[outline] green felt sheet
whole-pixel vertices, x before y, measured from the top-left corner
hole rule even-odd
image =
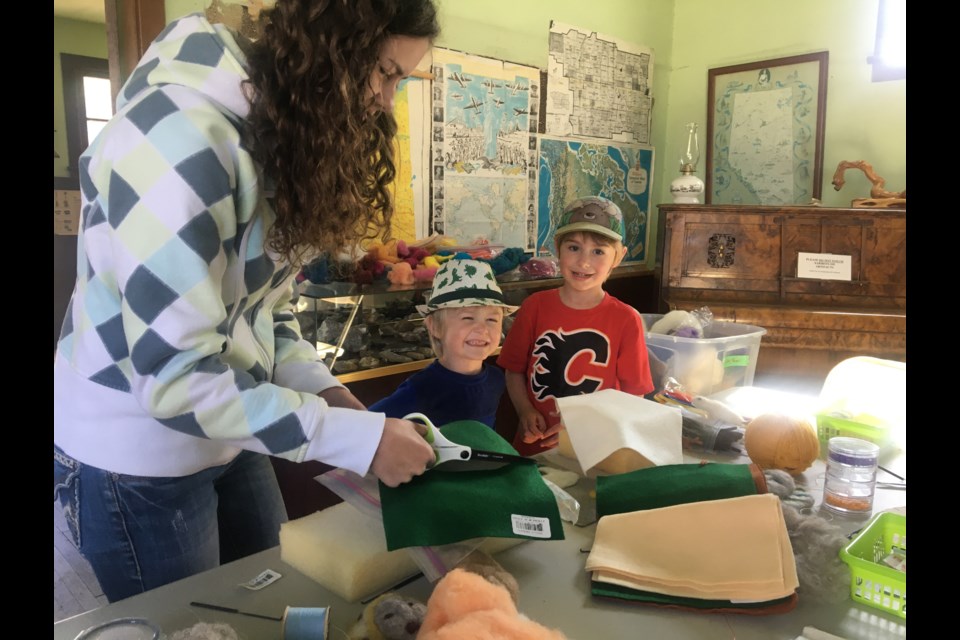
[[[597,517],[709,500],[724,499],[767,492],[766,483],[761,470],[754,464],[702,463],[694,463],[651,467],[621,474],[598,477],[596,491]]]
[[[539,540],[559,540],[564,538],[562,523],[554,495],[546,485],[535,464],[511,464],[495,470],[471,471],[450,471],[443,468],[455,463],[444,463],[405,484],[392,488],[380,483],[380,494],[384,527],[388,550],[417,546],[442,545],[480,537],[500,537]],[[476,421],[457,421],[439,428],[444,436],[456,443],[500,453],[517,454],[508,442],[484,424]]]

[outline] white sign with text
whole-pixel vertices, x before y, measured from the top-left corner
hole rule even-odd
[[[797,277],[802,278],[814,278],[819,279],[852,281],[852,257],[847,255],[799,252],[798,257]]]

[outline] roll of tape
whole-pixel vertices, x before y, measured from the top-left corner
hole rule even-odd
[[[328,636],[329,623],[328,608],[300,607],[289,607],[285,609],[282,625],[282,634],[283,640],[326,640]]]

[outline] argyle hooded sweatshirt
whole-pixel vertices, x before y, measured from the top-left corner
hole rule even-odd
[[[295,270],[264,247],[275,214],[266,199],[262,173],[240,141],[242,122],[248,112],[245,58],[231,31],[194,14],[171,23],[150,47],[118,96],[116,115],[80,158],[81,212],[76,283],[59,340],[54,370],[54,443],[83,463],[114,472],[146,476],[181,476],[231,461],[243,448],[297,461],[318,460],[365,475],[383,432],[384,414],[329,407],[316,393],[340,385],[302,335],[293,312]]]

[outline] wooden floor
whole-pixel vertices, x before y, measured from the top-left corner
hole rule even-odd
[[[59,504],[54,501],[54,622],[80,614],[107,604],[107,600],[102,591],[89,565],[79,553],[74,545]]]

